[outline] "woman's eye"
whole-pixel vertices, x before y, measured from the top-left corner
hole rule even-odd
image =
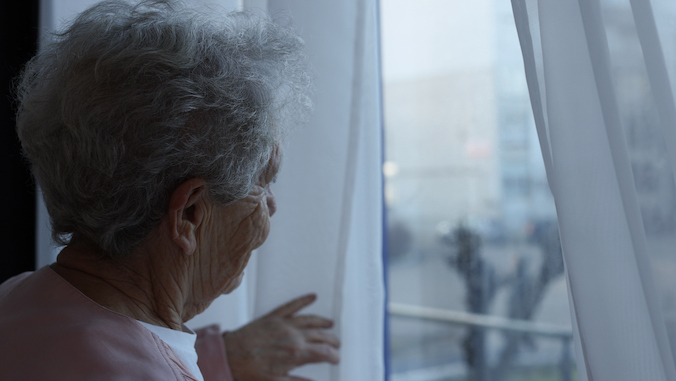
[[[276,174],[271,181],[267,183],[264,187],[264,189],[269,190],[272,184],[276,183],[277,179],[277,178]]]

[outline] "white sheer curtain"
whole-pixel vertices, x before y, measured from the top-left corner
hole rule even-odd
[[[377,2],[373,0],[354,0],[335,2],[311,2],[299,0],[193,0],[187,2],[214,10],[259,9],[274,15],[289,16],[304,39],[316,76],[315,110],[309,124],[294,133],[285,149],[279,180],[274,187],[279,209],[272,221],[272,230],[267,242],[253,256],[242,284],[233,294],[219,297],[207,311],[188,322],[191,327],[219,322],[226,329],[233,329],[301,294],[315,292],[320,298],[304,312],[319,314],[335,319],[334,331],[342,341],[341,362],[339,366],[319,365],[300,368],[296,374],[316,380],[380,380],[384,378],[384,287],[382,261],[382,162],[377,12]],[[42,20],[45,30],[58,29],[64,21],[96,2],[91,0],[44,0]],[[40,215],[39,263],[41,267],[54,261],[55,253],[50,245],[46,211]]]
[[[550,186],[556,202],[575,331],[578,380],[676,380],[672,350],[673,322],[674,265],[676,261],[676,236],[674,228],[674,174],[676,170],[676,115],[669,70],[676,67],[673,57],[675,31],[673,21],[663,17],[664,23],[656,22],[654,15],[674,14],[674,3],[654,1],[655,13],[649,0],[512,0],[538,132]]]
[[[218,299],[210,310],[192,320],[191,325],[219,322],[224,326],[233,328],[267,312],[279,304],[304,293],[315,292],[319,298],[306,312],[331,317],[337,323],[334,331],[342,341],[341,362],[336,368],[325,364],[305,367],[294,373],[315,380],[381,380],[384,376],[384,288],[381,255],[382,250],[381,129],[376,2],[372,0],[356,0],[336,2],[310,2],[298,0],[272,0],[264,4],[271,15],[289,15],[304,38],[316,75],[315,110],[309,124],[293,135],[285,149],[282,169],[274,189],[279,205],[270,236],[254,256],[247,270],[246,281],[235,293]]]
[[[384,288],[381,255],[382,240],[381,129],[376,0],[355,0],[335,2],[311,2],[300,0],[269,0],[269,14],[288,12],[303,35],[316,73],[317,92],[315,113],[309,125],[290,140],[277,189],[279,215],[274,217],[275,225],[268,241],[258,252],[255,315],[262,314],[281,302],[304,292],[313,291],[318,293],[319,299],[312,311],[332,317],[336,322],[335,330],[342,342],[341,363],[332,369],[325,365],[307,368],[300,374],[316,380],[382,380],[384,375],[383,338],[384,308]]]

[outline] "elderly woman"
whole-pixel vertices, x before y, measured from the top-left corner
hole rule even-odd
[[[238,330],[223,335],[213,326],[194,333],[183,324],[209,306],[214,299],[237,288],[251,252],[265,242],[276,207],[271,187],[280,168],[283,128],[296,122],[308,106],[308,77],[303,65],[302,42],[293,32],[264,18],[236,13],[217,20],[170,1],[146,2],[134,6],[120,1],[107,1],[87,10],[26,66],[18,92],[17,131],[50,214],[54,239],[65,246],[55,263],[36,272],[19,275],[0,285],[0,372],[4,380],[202,380],[301,380],[287,374],[292,368],[310,362],[338,362],[337,339],[324,330],[332,325],[329,319],[295,313],[314,300],[313,294],[298,298]]]

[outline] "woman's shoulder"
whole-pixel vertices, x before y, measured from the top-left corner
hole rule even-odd
[[[23,280],[30,276],[34,272],[30,271],[31,272],[25,272],[15,276],[7,280],[0,285],[0,301],[2,300],[17,287],[17,285],[21,284]]]
[[[33,273],[23,274],[0,285],[0,335],[4,338],[0,342],[0,353],[13,353],[13,356],[0,356],[0,372],[4,379],[43,379],[47,380],[74,379],[98,379],[184,380],[185,376],[175,361],[175,356],[165,344],[134,320],[101,307],[86,297],[47,267]]]

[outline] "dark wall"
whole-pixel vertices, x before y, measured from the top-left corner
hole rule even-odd
[[[20,146],[15,131],[14,113],[15,109],[12,99],[12,86],[24,63],[34,55],[37,49],[39,15],[38,10],[38,0],[3,0],[0,5],[0,168],[2,183],[0,187],[0,282],[21,272],[35,270],[35,187],[27,165],[20,155]]]

